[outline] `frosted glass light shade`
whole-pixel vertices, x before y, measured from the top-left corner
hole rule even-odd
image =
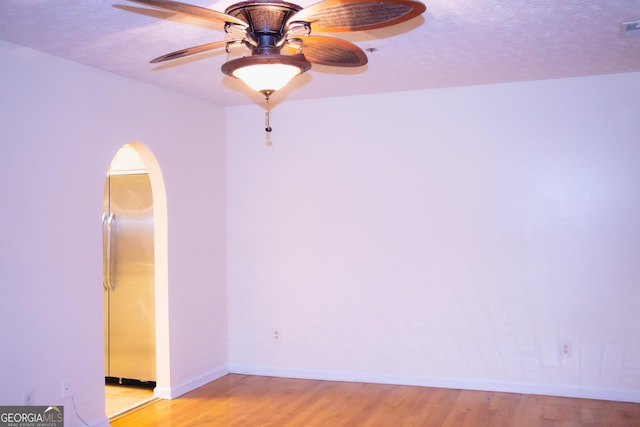
[[[252,89],[263,93],[267,96],[273,92],[282,88],[294,77],[310,69],[311,65],[302,54],[291,55],[269,54],[261,54],[235,59],[227,62],[221,67],[224,74],[235,77],[243,81]]]
[[[254,90],[260,92],[272,92],[280,89],[286,85],[291,79],[302,72],[298,67],[292,65],[273,63],[275,64],[261,64],[251,65],[236,69],[233,73],[233,76],[238,78]]]

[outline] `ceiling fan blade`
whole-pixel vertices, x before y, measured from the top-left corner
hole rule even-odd
[[[325,0],[302,9],[290,18],[289,23],[299,21],[309,22],[313,31],[324,32],[356,31],[376,29],[397,24],[413,18],[426,11],[426,6],[417,0]]]
[[[165,10],[184,14],[215,22],[230,23],[247,27],[247,23],[239,19],[229,15],[210,9],[194,5],[168,0],[128,0],[130,1],[143,4]]]
[[[324,65],[346,67],[357,67],[367,64],[368,59],[364,51],[354,44],[345,40],[332,37],[310,35],[297,38],[296,39],[301,41],[301,45],[302,51],[305,57],[309,62]],[[286,50],[292,53],[299,51],[297,47],[285,45]]]
[[[172,60],[215,49],[226,46],[229,43],[235,42],[240,40],[226,40],[222,41],[214,42],[183,49],[166,54],[156,58],[150,61],[150,63],[158,63],[170,60]]]

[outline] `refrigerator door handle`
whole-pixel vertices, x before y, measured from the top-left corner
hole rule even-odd
[[[112,274],[112,229],[113,221],[116,216],[112,212],[106,220],[106,268],[105,277],[106,281],[105,286],[104,284],[105,289],[110,288],[111,290],[115,290],[115,284],[113,283]]]
[[[102,213],[103,248],[103,286],[104,290],[108,290],[107,275],[108,267],[107,256],[108,258],[107,251],[107,226],[106,228],[107,221],[107,217],[106,213]]]

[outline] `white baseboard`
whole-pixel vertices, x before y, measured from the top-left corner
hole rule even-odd
[[[158,398],[167,399],[173,399],[215,380],[229,373],[228,368],[215,370],[175,386],[163,387],[156,387],[154,390],[154,396]]]
[[[432,387],[527,394],[580,398],[640,403],[640,390],[618,389],[540,384],[492,381],[465,380],[437,378],[404,377],[372,374],[318,371],[295,370],[287,369],[236,365],[231,365],[228,372],[232,373],[305,379],[358,382]]]

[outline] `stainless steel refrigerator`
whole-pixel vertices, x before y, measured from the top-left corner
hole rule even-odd
[[[155,319],[153,211],[151,184],[147,173],[108,175],[105,184],[103,211],[103,275],[105,326],[104,332],[105,348],[105,377],[109,380],[136,380],[144,382],[155,382],[156,377],[155,352]]]

